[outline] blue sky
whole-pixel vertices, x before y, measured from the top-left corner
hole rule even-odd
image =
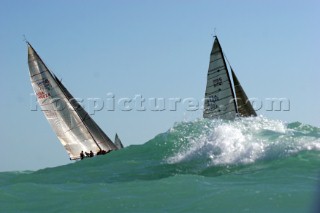
[[[2,92],[0,130],[0,140],[2,153],[0,157],[0,171],[21,170],[32,170],[69,163],[68,156],[49,125],[41,111],[32,111],[33,102],[27,62],[27,48],[23,40],[24,34],[48,66],[62,81],[74,96],[82,99],[97,98],[105,102],[108,93],[114,93],[116,101],[121,98],[134,98],[137,94],[147,99],[152,98],[193,98],[200,101],[204,95],[209,58],[213,40],[212,36],[215,27],[221,44],[248,96],[262,101],[264,107],[256,113],[275,119],[291,122],[296,121],[320,127],[320,102],[318,96],[320,89],[319,79],[320,1],[256,1],[252,0],[236,1],[102,1],[31,1],[1,0],[0,5],[0,88]],[[192,120],[201,116],[201,111],[190,112],[185,109],[186,105],[179,103],[176,111],[171,111],[167,108],[163,111],[152,111],[147,104],[146,111],[133,110],[129,111],[103,109],[95,113],[92,117],[113,140],[116,131],[125,145],[141,144],[172,127],[175,122]],[[267,111],[267,98],[287,98],[290,102],[290,111]]]

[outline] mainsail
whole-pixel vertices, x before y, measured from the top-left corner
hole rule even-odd
[[[235,99],[233,91],[231,84],[230,78],[222,50],[219,42],[216,36],[215,39],[210,56],[210,61],[207,78],[207,83],[205,95],[204,110],[203,117],[207,118],[235,119],[237,113],[238,113],[235,101],[233,100]]]
[[[231,67],[232,76],[234,85],[232,87],[232,82],[228,70],[223,52],[217,37],[216,36],[214,42],[210,56],[210,61],[207,78],[207,83],[205,95],[204,109],[203,118],[217,118],[231,120],[238,116],[248,117],[249,116],[256,116],[256,112],[254,110],[243,89],[234,72]]]
[[[114,143],[117,148],[118,149],[122,149],[124,147],[120,139],[116,133],[115,138],[115,139]]]
[[[88,152],[92,151],[95,152],[102,150],[108,151],[117,149],[116,147],[109,138],[100,128],[78,102],[73,97],[58,78],[50,71],[33,48],[30,43],[27,42],[28,46],[28,60],[31,82],[39,104],[47,119],[60,141],[65,148],[71,159],[78,159],[81,151]]]

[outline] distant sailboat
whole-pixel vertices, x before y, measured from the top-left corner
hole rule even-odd
[[[226,64],[225,58],[218,39],[216,35],[210,56],[210,60],[207,78],[207,83],[205,95],[204,111],[203,116],[205,118],[217,118],[231,120],[238,116],[246,117],[253,116],[257,116],[257,115],[246,95],[241,85],[232,68],[230,67],[232,75],[233,84]]]
[[[124,147],[120,139],[116,133],[115,138],[115,139],[114,143],[117,148],[118,149],[122,149]]]
[[[107,152],[118,149],[117,148],[105,133],[101,129],[77,101],[73,97],[58,78],[50,71],[33,48],[29,42],[27,42],[28,48],[28,62],[32,86],[37,98],[39,104],[47,119],[57,136],[69,155],[71,160],[78,159],[81,151],[88,152],[92,151],[96,153],[103,150]]]

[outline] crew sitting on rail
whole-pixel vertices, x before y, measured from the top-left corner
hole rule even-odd
[[[83,160],[84,156],[85,158],[83,151],[81,151],[80,156],[81,160]]]

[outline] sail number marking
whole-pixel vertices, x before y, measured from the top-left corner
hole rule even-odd
[[[40,90],[46,90],[44,89],[50,90],[51,89],[51,85],[48,79],[44,79],[41,81],[37,82],[37,84]]]
[[[215,109],[219,107],[217,105],[216,102],[219,101],[219,97],[216,95],[212,95],[208,97],[208,105],[209,105],[211,109]]]
[[[46,93],[42,91],[40,91],[36,93],[38,99],[42,99],[47,98],[51,96],[50,93]]]
[[[221,77],[218,78],[213,80],[212,83],[213,81],[213,86],[216,87],[216,86],[220,86],[224,83],[223,82]]]
[[[37,82],[37,85],[40,90],[37,92],[36,93],[38,99],[42,99],[47,98],[51,96],[49,92],[48,94],[46,91],[51,89],[52,87],[48,79],[44,78],[46,79],[43,79]]]

